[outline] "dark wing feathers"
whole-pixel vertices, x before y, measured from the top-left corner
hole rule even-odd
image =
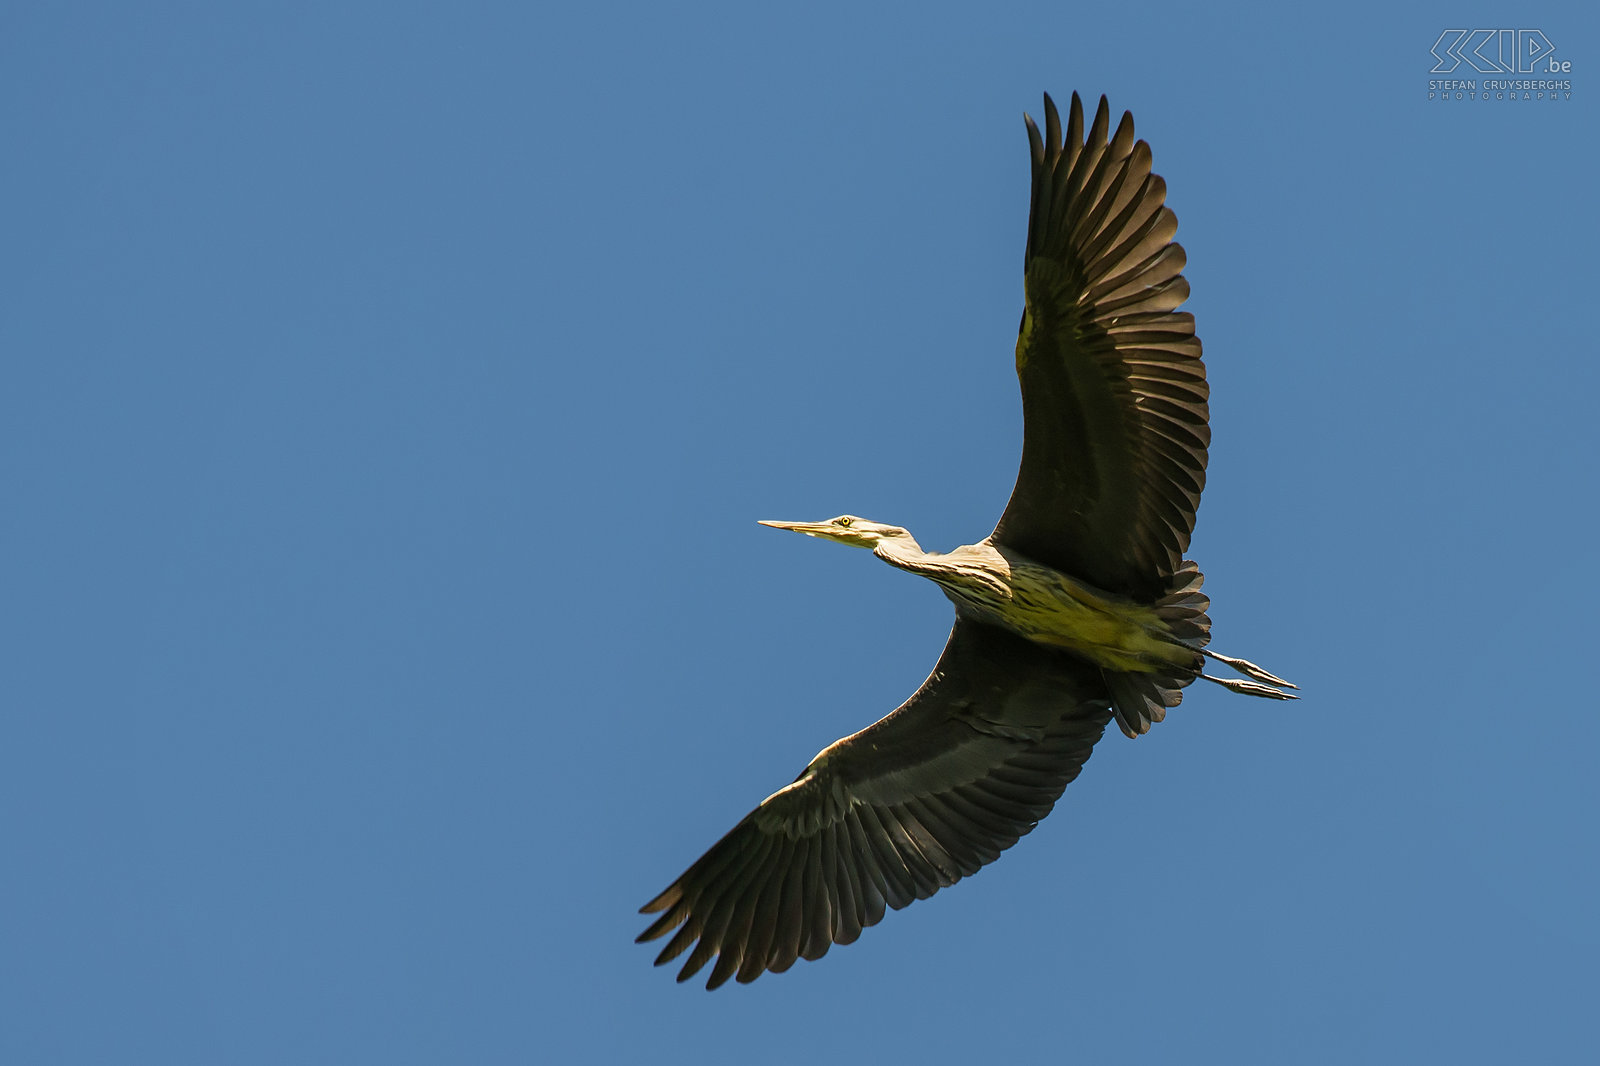
[[[1112,134],[1108,104],[1103,96],[1086,136],[1081,101],[1074,93],[1063,142],[1060,117],[1047,95],[1044,136],[1028,119],[1033,178],[1025,267],[1026,308],[1016,354],[1025,418],[1023,458],[1016,488],[992,539],[1103,589],[1151,602],[1164,593],[1188,546],[1204,481],[1209,438],[1206,378],[1191,315],[1174,311],[1189,294],[1182,246],[1172,242],[1177,219],[1165,205],[1165,182],[1151,171],[1151,154],[1126,113]]]
[[[850,943],[885,915],[977,871],[1035,826],[1079,771],[1110,719],[1107,694],[1098,671],[1069,655],[1036,646],[1004,631],[959,620],[934,672],[911,699],[880,722],[827,748],[793,783],[766,800],[642,911],[660,914],[639,940],[672,935],[656,960],[659,966],[689,951],[678,978],[684,981],[715,959],[707,987],[785,970],[798,958],[817,959],[835,943]]]

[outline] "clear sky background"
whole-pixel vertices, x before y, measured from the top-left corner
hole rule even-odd
[[[0,20],[0,300],[4,710],[0,717],[0,1059],[8,1063],[1411,1062],[1592,1062],[1600,934],[1596,804],[1596,267],[1600,24],[1591,5],[1347,5],[1208,13],[1202,5],[558,5],[283,4],[12,5]],[[1137,743],[1112,732],[1050,818],[998,863],[814,963],[711,995],[651,967],[635,910],[822,746],[886,713],[925,677],[952,615],[937,589],[851,551],[755,525],[849,512],[908,526],[933,550],[983,538],[1008,497],[1022,438],[1012,361],[1029,187],[1022,112],[1076,90],[1133,112],[1171,189],[1214,392],[1211,476],[1193,546],[1215,602],[1216,645],[1300,682],[1306,699],[1284,706],[1204,688]],[[1428,102],[1429,49],[1445,27],[1539,27],[1573,68],[1571,100]]]

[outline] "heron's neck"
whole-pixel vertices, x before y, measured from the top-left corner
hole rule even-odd
[[[930,576],[946,569],[939,564],[942,557],[936,553],[924,552],[911,535],[883,540],[873,550],[873,554],[891,565],[901,569]]]
[[[882,542],[874,550],[874,554],[896,567],[929,578],[948,591],[977,586],[987,588],[992,596],[1006,597],[1011,566],[1007,557],[986,540],[973,545],[961,546],[948,553],[926,553],[909,537]]]

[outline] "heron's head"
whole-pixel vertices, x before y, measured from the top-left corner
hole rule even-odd
[[[810,536],[822,538],[861,548],[874,549],[886,541],[901,540],[914,547],[916,543],[905,528],[872,522],[852,515],[842,515],[829,520],[818,522],[786,522],[762,520],[760,524],[775,528],[791,530]]]

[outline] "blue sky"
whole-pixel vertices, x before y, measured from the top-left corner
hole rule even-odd
[[[1,227],[5,713],[0,718],[0,1060],[33,1063],[1024,1061],[1266,1063],[1583,1061],[1593,1050],[1597,895],[1592,538],[1599,522],[1594,314],[1599,24],[1590,6],[1376,5],[1216,13],[1162,0],[1150,5],[677,6],[320,4],[15,6],[0,31]],[[1011,488],[1022,430],[1012,369],[1029,173],[1021,113],[1076,90],[1133,111],[1170,188],[1213,387],[1213,465],[1193,547],[1214,598],[1216,645],[1298,681],[1307,699],[1288,707],[1203,690],[1137,743],[1109,735],[1052,816],[1000,862],[816,962],[711,996],[652,967],[634,910],[821,747],[892,709],[928,672],[950,622],[938,591],[865,556],[755,525],[851,512],[907,526],[939,550],[987,535]],[[1573,68],[1570,101],[1428,101],[1429,49],[1445,27],[1538,26]]]

